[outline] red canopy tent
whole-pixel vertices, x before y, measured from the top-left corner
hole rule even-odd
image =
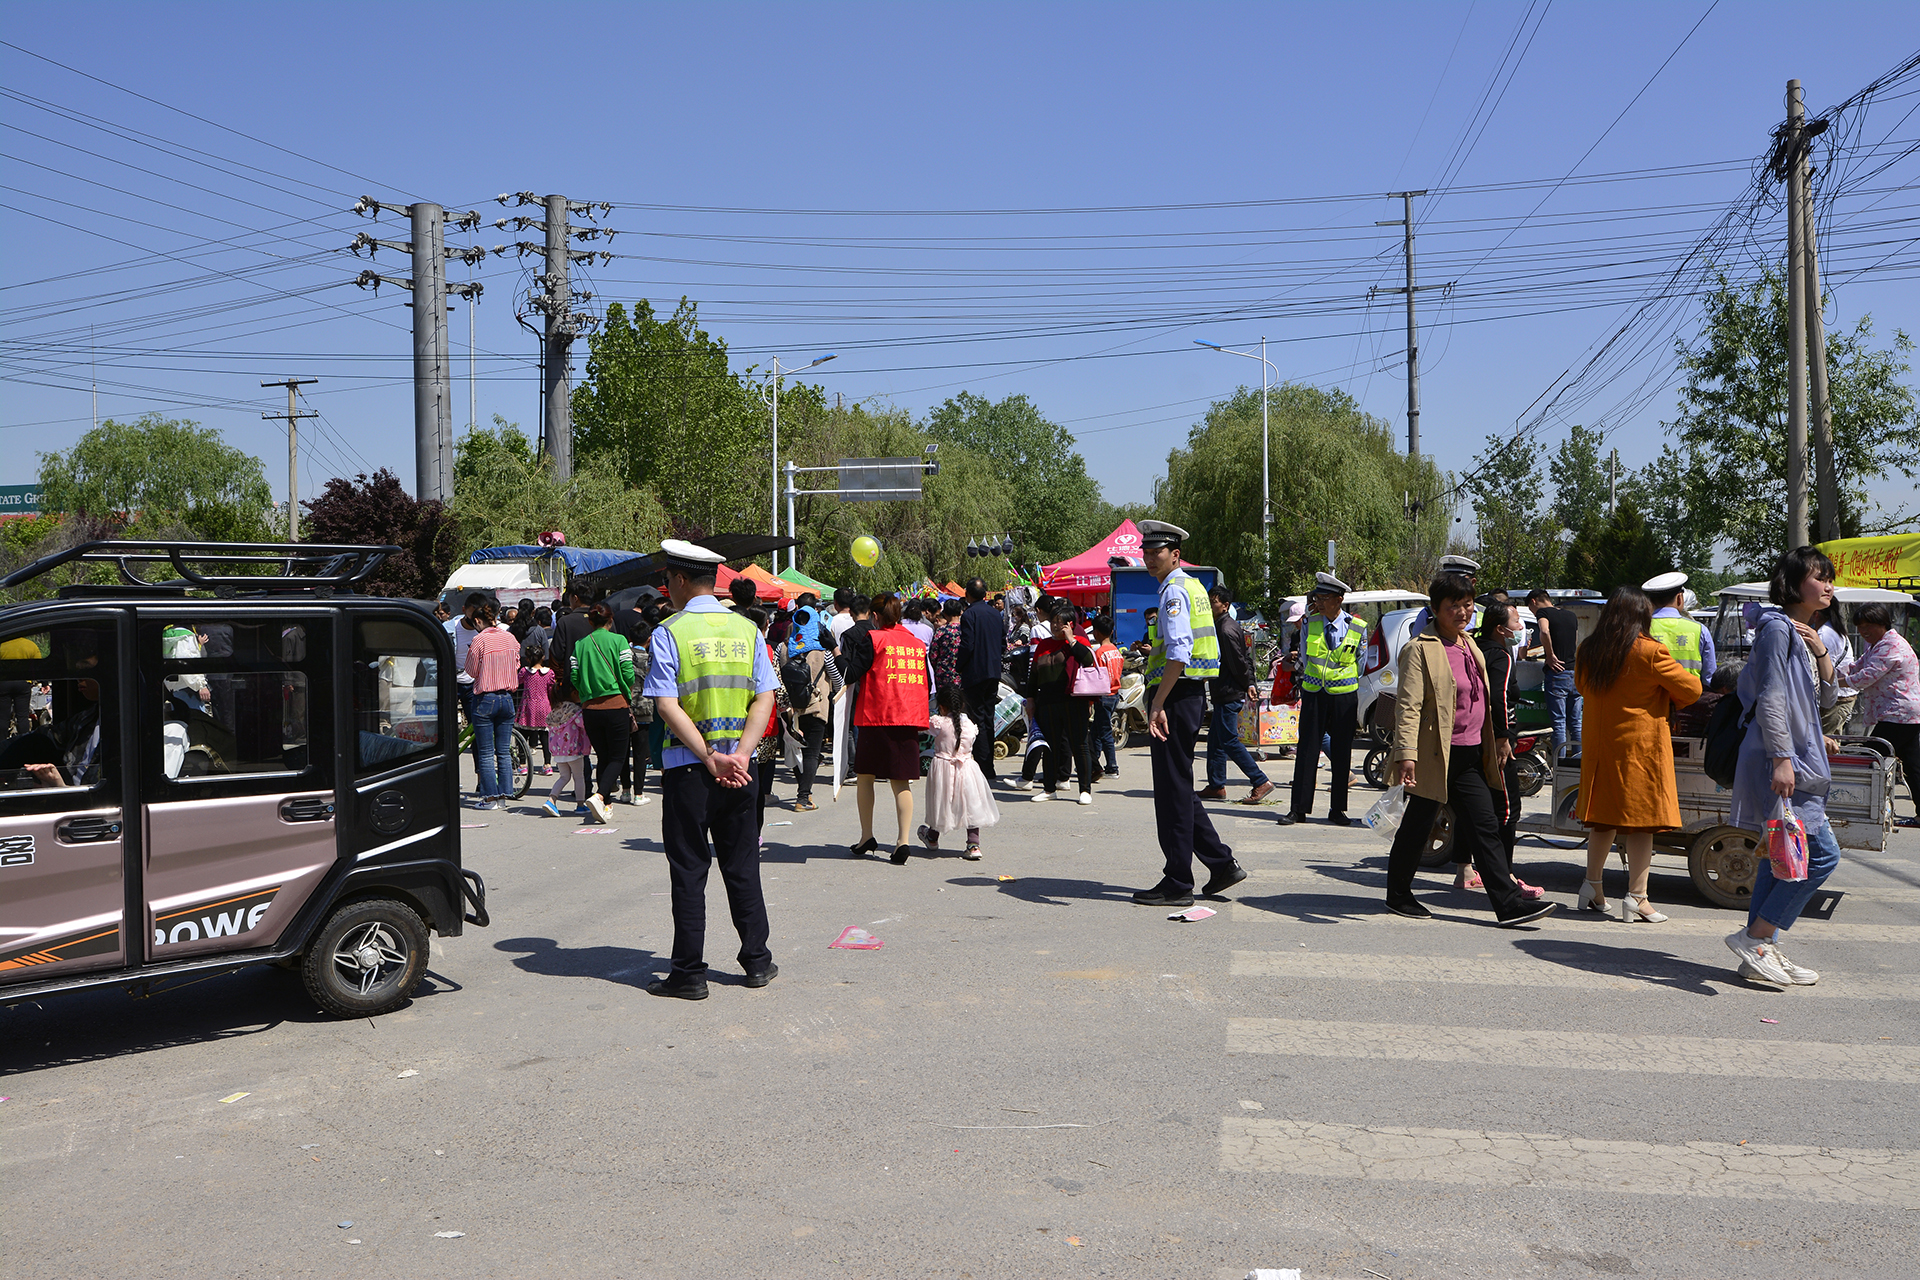
[[[1088,604],[1109,593],[1112,588],[1110,557],[1122,557],[1136,565],[1141,562],[1141,536],[1133,521],[1125,520],[1112,533],[1082,554],[1042,568],[1041,586],[1047,593],[1071,599],[1077,604]]]

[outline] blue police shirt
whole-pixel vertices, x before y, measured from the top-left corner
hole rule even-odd
[[[1193,634],[1190,604],[1184,584],[1190,578],[1183,570],[1176,568],[1161,585],[1158,629],[1163,645],[1164,656],[1169,661],[1191,662],[1193,647]]]
[[[643,696],[678,698],[678,652],[664,623],[654,631],[649,643],[650,668],[642,689]],[[763,638],[754,647],[753,671],[756,694],[774,692],[779,686],[779,681]],[[660,766],[663,770],[700,762],[700,757],[690,749],[676,744],[667,746]],[[697,613],[725,613],[730,611],[715,596],[703,595],[689,601],[684,612]],[[734,737],[710,739],[707,744],[712,751],[730,752],[740,738]],[[768,731],[777,732],[770,720]]]

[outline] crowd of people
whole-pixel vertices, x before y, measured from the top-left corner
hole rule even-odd
[[[1094,802],[1095,783],[1119,774],[1112,715],[1129,657],[1114,644],[1114,616],[1048,597],[993,595],[977,577],[958,600],[838,592],[768,609],[751,578],[735,578],[726,603],[716,596],[717,554],[671,540],[660,553],[669,586],[618,610],[571,595],[558,615],[525,600],[504,610],[478,594],[447,625],[455,643],[462,710],[472,727],[479,809],[501,808],[512,791],[510,743],[515,727],[540,750],[545,814],[606,824],[615,804],[646,805],[649,768],[657,768],[676,924],[672,970],[656,994],[704,998],[704,888],[708,864],[720,864],[750,986],[773,978],[757,859],[778,760],[789,761],[796,812],[813,812],[820,766],[830,764],[832,790],[853,785],[860,832],[849,853],[901,863],[949,838],[973,861],[1011,789],[1030,801]],[[1577,911],[1611,913],[1602,875],[1616,845],[1628,869],[1619,919],[1659,924],[1647,883],[1656,834],[1681,827],[1671,739],[1676,732],[1740,734],[1730,824],[1757,832],[1784,815],[1799,820],[1811,856],[1805,879],[1779,880],[1762,859],[1747,926],[1727,938],[1745,976],[1782,985],[1812,983],[1819,975],[1787,958],[1782,941],[1840,856],[1825,809],[1836,702],[1859,695],[1874,734],[1895,746],[1910,780],[1920,768],[1920,669],[1884,605],[1855,615],[1865,652],[1848,662],[1831,618],[1833,567],[1816,549],[1802,548],[1780,558],[1745,662],[1720,663],[1704,630],[1681,613],[1681,574],[1615,590],[1582,640],[1571,611],[1533,592],[1531,633],[1505,592],[1478,595],[1473,561],[1448,556],[1399,655],[1387,769],[1406,801],[1388,860],[1386,909],[1406,918],[1433,918],[1412,887],[1442,805],[1450,812],[1456,888],[1485,891],[1500,926],[1534,922],[1561,906],[1514,871],[1519,814],[1514,696],[1516,654],[1543,657],[1555,757],[1579,755],[1578,819],[1590,834]],[[1142,645],[1161,880],[1132,896],[1141,905],[1185,907],[1247,878],[1204,805],[1225,798],[1229,762],[1248,777],[1246,804],[1276,804],[1276,786],[1239,739],[1240,711],[1291,689],[1300,697],[1299,743],[1281,826],[1311,817],[1321,756],[1328,760],[1328,823],[1349,826],[1349,773],[1364,622],[1343,610],[1346,584],[1320,573],[1269,696],[1224,587],[1208,592],[1180,566],[1181,529],[1141,521],[1143,561],[1161,587]],[[1021,772],[996,798],[998,739],[1023,747]],[[1206,786],[1194,788],[1194,752],[1203,724],[1209,727]],[[1702,709],[1734,696],[1742,715],[1703,717]],[[915,823],[915,786],[925,778],[923,821]],[[876,810],[882,793],[892,799],[892,826]]]

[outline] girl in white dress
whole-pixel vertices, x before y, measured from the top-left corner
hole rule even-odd
[[[979,829],[999,822],[999,812],[987,781],[972,754],[978,726],[965,714],[962,692],[957,685],[941,690],[939,710],[928,721],[934,748],[928,767],[926,801],[927,823],[920,825],[918,834],[928,849],[937,849],[941,831],[966,830],[965,860],[980,860]]]

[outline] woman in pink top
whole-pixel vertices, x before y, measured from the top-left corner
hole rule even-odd
[[[478,798],[473,807],[480,809],[501,809],[512,792],[512,724],[515,712],[513,695],[519,684],[519,643],[507,629],[495,626],[495,605],[485,600],[475,610],[475,621],[481,627],[468,649],[464,670],[473,678],[473,701],[470,719],[473,726]]]
[[[519,707],[515,722],[529,737],[538,741],[543,753],[543,772],[551,774],[552,759],[547,736],[547,725],[551,707],[551,693],[557,679],[557,673],[546,665],[546,647],[537,640],[528,640],[523,647],[523,665],[520,672]]]
[[[1892,628],[1893,614],[1887,605],[1878,602],[1865,605],[1854,612],[1854,623],[1868,648],[1850,667],[1843,682],[1860,692],[1861,714],[1872,735],[1891,743],[1901,764],[1911,799],[1915,800],[1917,816],[1901,822],[1902,827],[1920,826],[1920,661],[1908,641]]]

